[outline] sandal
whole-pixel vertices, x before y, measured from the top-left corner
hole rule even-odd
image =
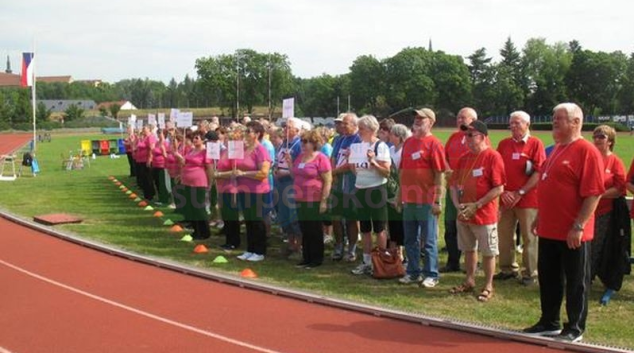
[[[481,290],[480,294],[478,294],[477,299],[478,301],[483,302],[488,302],[493,296],[493,289],[487,289],[485,288]]]
[[[456,294],[467,293],[471,292],[474,290],[474,286],[470,285],[466,283],[463,283],[459,285],[452,288],[451,288],[449,292],[452,294]]]

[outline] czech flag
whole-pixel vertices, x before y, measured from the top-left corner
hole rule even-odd
[[[23,53],[22,67],[21,76],[21,86],[24,87],[33,86],[34,62],[34,53]]]

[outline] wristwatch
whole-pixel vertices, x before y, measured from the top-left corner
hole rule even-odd
[[[518,191],[518,193],[520,196],[524,196],[526,193],[527,192],[523,189],[521,187]]]
[[[573,229],[576,231],[584,231],[584,226],[580,223],[575,221],[573,224]]]

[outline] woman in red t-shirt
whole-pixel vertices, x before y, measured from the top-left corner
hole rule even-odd
[[[616,131],[612,127],[605,125],[599,125],[593,132],[593,141],[595,146],[600,152],[603,159],[604,171],[604,183],[605,191],[602,195],[595,212],[594,236],[591,247],[591,273],[593,278],[597,275],[603,257],[611,255],[603,251],[605,241],[608,236],[608,231],[610,227],[614,199],[625,196],[626,192],[626,186],[624,165],[620,158],[612,152],[616,141]],[[607,303],[615,292],[615,288],[609,288],[606,284],[606,291],[601,301],[602,305]]]

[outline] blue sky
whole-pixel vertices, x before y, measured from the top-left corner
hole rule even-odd
[[[231,53],[240,48],[250,48],[262,52],[278,52],[288,55],[294,74],[301,77],[311,77],[326,73],[335,75],[347,72],[356,57],[369,54],[381,58],[392,56],[405,47],[426,46],[431,37],[434,49],[466,57],[482,46],[486,49],[495,59],[501,46],[509,35],[520,49],[529,38],[544,37],[550,43],[575,39],[585,48],[597,51],[613,51],[634,52],[634,2],[626,0],[603,1],[493,0],[322,0],[318,1],[240,0],[229,1],[211,0],[107,0],[64,0],[59,2],[40,0],[3,0],[0,16],[0,55],[3,69],[7,54],[11,57],[14,72],[19,72],[21,52],[31,50],[35,39],[38,75],[70,75],[77,79],[102,79],[109,82],[138,77],[167,81],[173,77],[180,81],[186,74],[195,75],[194,63],[197,58]]]

